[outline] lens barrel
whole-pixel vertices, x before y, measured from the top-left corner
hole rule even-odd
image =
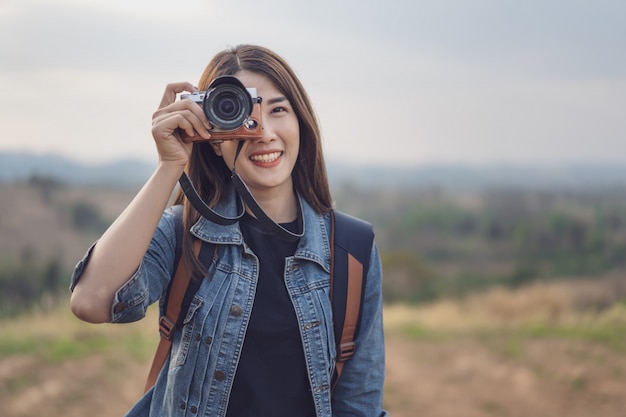
[[[217,77],[206,92],[203,104],[203,108],[209,122],[214,128],[222,130],[233,130],[243,126],[251,114],[253,105],[251,95],[237,78],[230,76]]]

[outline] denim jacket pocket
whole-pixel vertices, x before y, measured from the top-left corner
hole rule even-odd
[[[193,298],[186,315],[182,323],[182,327],[180,331],[180,339],[173,352],[174,356],[172,358],[171,364],[175,367],[182,366],[185,362],[190,350],[192,343],[197,320],[195,319],[200,308],[204,304],[204,300],[197,295]]]

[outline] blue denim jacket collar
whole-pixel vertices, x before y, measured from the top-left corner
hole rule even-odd
[[[298,192],[304,230],[304,234],[293,257],[318,263],[325,271],[330,272],[330,252],[328,230],[330,216],[317,213]],[[207,220],[201,217],[191,229],[191,233],[196,237],[210,243],[243,245],[243,237],[237,223],[230,225],[220,225]],[[238,196],[231,186],[228,193],[216,206],[214,210],[219,213],[223,213],[230,216],[234,216],[237,210],[237,202]]]

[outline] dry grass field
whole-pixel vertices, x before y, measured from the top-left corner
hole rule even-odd
[[[593,308],[591,301],[600,299],[622,282],[622,277],[614,275],[601,280],[565,284],[539,285],[512,292],[497,289],[461,300],[439,302],[417,308],[404,305],[386,306],[385,313],[387,344],[387,376],[385,404],[391,415],[397,417],[429,416],[434,417],[542,416],[623,417],[626,404],[626,305],[619,303],[601,309]],[[145,321],[125,326],[105,325],[96,326],[78,322],[63,305],[50,311],[0,322],[0,417],[15,417],[42,415],[48,417],[121,416],[140,395],[156,341],[155,312]]]
[[[434,417],[543,416],[547,417],[574,416],[624,416],[626,402],[626,304],[616,304],[601,311],[591,310],[580,311],[576,306],[583,298],[596,299],[605,291],[609,291],[621,277],[613,276],[598,282],[585,282],[548,286],[539,285],[512,293],[496,289],[462,301],[438,303],[418,309],[392,305],[386,309],[387,347],[387,381],[385,403],[395,417],[429,416]]]

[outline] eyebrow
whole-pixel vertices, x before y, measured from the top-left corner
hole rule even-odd
[[[286,97],[284,96],[281,96],[273,98],[267,100],[267,104],[273,104],[285,101],[288,101]]]

